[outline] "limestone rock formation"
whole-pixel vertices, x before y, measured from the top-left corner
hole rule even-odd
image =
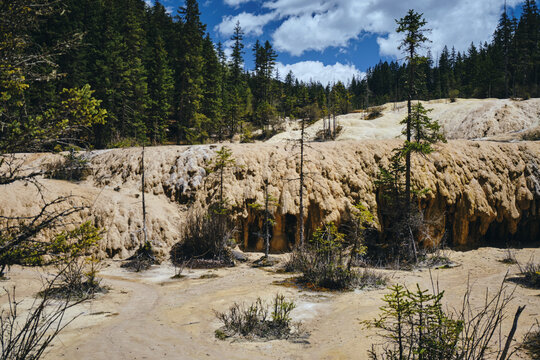
[[[445,134],[448,139],[474,139],[500,137],[502,135],[512,135],[540,126],[540,99],[531,99],[524,101],[505,99],[458,99],[454,104],[445,99],[422,101],[425,108],[432,109],[429,115],[440,123]],[[382,116],[372,120],[365,120],[365,114],[360,112],[337,116],[337,123],[343,128],[336,140],[347,141],[352,140],[391,139],[399,137],[403,127],[400,122],[407,114],[406,101],[397,103],[390,103],[379,107]],[[299,137],[300,130],[289,129],[289,131],[279,134],[272,138],[269,142],[281,142],[287,139]],[[307,139],[315,139],[318,132],[323,129],[323,121],[321,119],[306,129]]]
[[[431,190],[419,205],[423,209],[428,226],[424,239],[427,244],[436,244],[446,235],[451,244],[464,247],[485,243],[504,245],[507,241],[538,242],[540,234],[540,142],[502,143],[496,142],[455,140],[437,146],[437,151],[426,157],[413,156],[413,186]],[[262,249],[262,240],[258,235],[263,220],[260,211],[247,205],[255,202],[263,204],[264,181],[268,180],[270,194],[278,199],[279,205],[275,210],[276,219],[271,246],[274,251],[288,250],[296,238],[299,209],[299,163],[296,149],[284,143],[230,145],[237,164],[226,171],[224,193],[233,209],[238,227],[238,241],[247,249]],[[100,248],[101,255],[124,258],[132,253],[141,241],[142,214],[140,196],[140,149],[131,148],[92,152],[88,157],[93,174],[82,182],[72,182],[42,179],[43,193],[47,198],[72,193],[78,202],[87,204],[90,208],[78,216],[77,221],[92,213],[96,224],[107,230]],[[322,222],[340,222],[346,220],[351,206],[360,202],[376,213],[378,204],[374,181],[381,166],[387,164],[389,153],[400,144],[397,140],[314,143],[306,150],[306,191],[304,217],[308,231],[317,227]],[[204,208],[217,199],[218,177],[207,172],[207,167],[219,145],[202,146],[167,146],[146,148],[147,207],[149,235],[159,250],[165,252],[178,241],[186,215],[194,207]],[[32,213],[39,209],[39,197],[32,185],[16,183],[0,188],[0,215],[9,216]],[[29,168],[42,167],[55,159],[54,155],[29,154],[23,156]]]

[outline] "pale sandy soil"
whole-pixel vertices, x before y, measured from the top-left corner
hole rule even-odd
[[[440,123],[443,131],[448,139],[481,139],[519,132],[534,128],[540,125],[540,99],[536,98],[524,101],[518,101],[507,99],[458,99],[453,103],[446,99],[442,99],[422,102],[426,109],[431,109],[429,116]],[[366,120],[366,114],[361,112],[337,116],[337,124],[343,128],[336,140],[342,140],[391,139],[400,137],[403,126],[399,122],[406,117],[407,111],[406,101],[386,104],[379,107],[382,112],[382,116],[372,120]],[[286,131],[271,138],[268,142],[273,143],[299,138],[300,134],[298,125],[294,129],[290,124]],[[320,120],[305,129],[305,137],[310,140],[314,139],[319,131],[323,129],[323,121]]]
[[[109,266],[102,270],[103,283],[111,287],[111,291],[70,311],[70,316],[81,314],[59,337],[45,358],[50,359],[365,359],[367,349],[378,339],[371,330],[365,330],[359,321],[374,318],[382,304],[381,298],[388,290],[360,291],[341,293],[325,293],[306,291],[273,283],[291,276],[252,268],[245,264],[226,269],[185,271],[186,278],[175,280],[169,279],[174,273],[174,267],[162,265],[142,274],[129,273],[119,267],[120,262],[109,262]],[[310,333],[307,343],[295,343],[285,340],[264,342],[222,341],[214,338],[214,330],[220,326],[212,310],[224,311],[234,302],[250,302],[259,297],[269,301],[277,291],[295,300],[297,307],[292,313],[294,320],[302,321],[304,329]],[[511,275],[519,271],[515,265],[506,265],[497,261],[505,257],[505,249],[482,248],[467,252],[448,251],[446,255],[461,265],[456,268],[433,270],[432,274],[446,292],[444,298],[449,307],[457,306],[466,288],[468,277],[473,287],[473,302],[481,303],[486,290],[495,291],[508,270]],[[516,338],[520,339],[540,315],[540,291],[517,286],[514,299],[508,311],[511,318],[518,305],[527,305]],[[5,289],[17,284],[18,299],[24,298],[26,305],[39,287],[43,272],[15,267],[10,274],[11,279],[2,284]],[[391,284],[400,283],[410,287],[418,283],[425,288],[431,287],[429,270],[418,270],[411,272],[385,270]],[[523,264],[533,258],[540,259],[540,249],[516,250],[516,258]],[[217,274],[218,278],[202,279],[198,278],[207,273]],[[261,254],[249,254],[253,260]],[[514,287],[514,283],[507,283],[509,290]],[[6,295],[0,298],[5,307]],[[509,330],[505,325],[504,334]]]

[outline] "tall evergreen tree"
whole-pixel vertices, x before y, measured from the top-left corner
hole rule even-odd
[[[405,36],[398,48],[406,54],[406,59],[408,63],[408,94],[407,99],[408,115],[406,125],[406,137],[407,141],[411,142],[412,129],[411,125],[412,119],[412,100],[417,98],[418,87],[416,81],[417,74],[416,72],[421,59],[418,53],[420,48],[424,43],[429,41],[425,33],[430,31],[424,27],[427,23],[423,17],[423,14],[418,13],[411,9],[406,16],[396,21],[399,27],[395,30],[399,33],[404,33]],[[406,210],[408,213],[410,205],[411,183],[411,162],[410,151],[406,155],[406,182],[405,186],[406,196]]]
[[[186,141],[189,143],[195,143],[204,141],[205,134],[204,131],[206,119],[201,110],[201,104],[203,97],[203,78],[202,73],[204,61],[202,54],[203,48],[203,39],[206,27],[200,20],[200,15],[197,0],[186,0],[184,5],[180,10],[181,20],[183,25],[182,30],[182,45],[184,52],[180,58],[181,66],[180,81],[179,118],[177,142]]]
[[[229,137],[232,139],[237,130],[238,124],[246,109],[246,99],[241,95],[246,94],[245,84],[242,78],[243,74],[243,50],[244,46],[243,41],[243,32],[239,22],[237,22],[231,40],[233,41],[230,68],[230,77],[227,84],[229,94],[227,112],[229,132]]]
[[[208,119],[206,132],[210,135],[219,134],[224,130],[222,109],[223,105],[222,101],[223,85],[223,69],[213,44],[208,34],[203,41],[203,57],[204,61],[203,70],[203,92],[202,111],[205,117]]]
[[[149,140],[154,144],[158,144],[163,143],[166,139],[166,133],[172,109],[173,81],[172,71],[169,66],[167,54],[164,42],[160,35],[156,34],[153,43],[150,61],[148,67],[149,80],[148,81],[149,99],[147,123],[146,128],[147,128]]]

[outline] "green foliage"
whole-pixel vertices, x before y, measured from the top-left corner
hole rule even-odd
[[[490,289],[483,297],[483,302],[479,305],[472,302],[472,291],[469,285],[463,297],[462,304],[452,311],[443,309],[442,299],[444,295],[436,286],[433,293],[421,289],[418,284],[413,291],[395,284],[383,298],[384,304],[377,319],[362,322],[367,327],[375,328],[384,342],[369,352],[372,359],[452,360],[467,359],[507,359],[519,348],[512,344],[515,329],[517,328],[519,316],[524,308],[520,306],[514,318],[514,325],[506,340],[501,335],[509,305],[513,298],[513,292],[507,293],[503,282],[497,290]]]
[[[386,342],[381,351],[371,350],[369,355],[373,359],[438,359],[442,360],[453,359],[456,353],[459,339],[464,326],[462,321],[453,319],[444,312],[442,304],[443,292],[436,294],[430,294],[427,290],[423,290],[417,285],[415,290],[411,291],[400,285],[395,285],[390,288],[391,292],[383,297],[385,304],[380,308],[381,314],[377,319],[363,323],[368,327],[373,327],[380,330],[380,335]]]
[[[415,12],[414,10],[410,9],[405,17],[398,20],[395,20],[398,26],[396,30],[397,33],[404,33],[404,37],[399,45],[398,49],[402,50],[407,56],[407,61],[411,62],[418,61],[417,52],[420,46],[429,40],[424,34],[430,30],[424,28],[427,23],[423,17],[423,14]]]
[[[304,249],[297,250],[296,258],[297,264],[292,267],[297,267],[302,273],[301,281],[317,287],[340,290],[349,289],[358,285],[359,274],[356,270],[352,270],[346,262],[347,255],[346,250],[345,234],[339,232],[335,224],[329,223],[316,230],[312,237],[309,241],[309,245]],[[366,250],[361,246],[356,246],[352,251],[357,254],[361,254]]]
[[[156,28],[153,39],[152,55],[148,67],[148,98],[149,96],[146,126],[147,134],[152,144],[162,144],[166,139],[166,134],[170,117],[172,114],[172,99],[174,87],[173,72],[170,67],[164,41],[158,33]]]
[[[232,157],[232,150],[226,146],[222,146],[220,150],[216,151],[216,155],[212,161],[206,169],[208,174],[214,174],[218,176],[219,184],[219,205],[221,210],[225,210],[226,208],[227,199],[224,197],[223,190],[225,173],[229,169],[236,164],[236,160]]]
[[[141,144],[138,139],[127,137],[118,140],[109,144],[108,147],[111,148],[122,148],[137,147]]]
[[[433,110],[431,109],[425,109],[420,101],[417,103],[412,105],[412,110],[410,118],[410,124],[412,132],[413,141],[406,141],[404,146],[401,149],[402,154],[411,153],[428,154],[433,151],[432,144],[439,142],[447,142],[441,131],[441,128],[438,122],[431,119],[427,114]],[[405,126],[409,120],[409,116],[408,116],[399,123]],[[406,135],[405,129],[402,134]]]
[[[456,102],[457,98],[458,97],[460,92],[456,89],[453,89],[449,91],[449,96],[450,100],[452,103]]]
[[[7,235],[0,237],[0,244],[5,250],[0,253],[0,264],[2,275],[5,268],[14,265],[40,266],[49,264],[64,263],[89,253],[92,248],[96,245],[101,238],[101,229],[94,227],[89,221],[84,223],[72,230],[67,231],[63,231],[57,234],[49,241],[24,241],[13,245],[15,240],[13,236]]]
[[[96,227],[89,221],[87,221],[74,229],[69,231],[64,231],[56,235],[49,245],[49,253],[55,256],[59,256],[67,259],[79,257],[84,255],[88,255],[88,251],[98,243],[101,238],[102,230]]]
[[[254,303],[249,306],[242,305],[235,303],[231,306],[227,312],[222,313],[215,311],[216,317],[223,323],[223,327],[215,331],[215,334],[218,339],[222,340],[235,335],[248,338],[273,339],[278,339],[287,338],[294,336],[292,326],[291,312],[296,306],[294,302],[286,300],[285,295],[277,294],[271,304],[265,304],[259,297]]]
[[[240,137],[240,142],[243,143],[252,143],[254,142],[253,127],[251,123],[244,122],[240,122],[240,126],[242,130]]]

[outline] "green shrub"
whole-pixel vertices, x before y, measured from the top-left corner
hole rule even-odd
[[[116,142],[111,143],[106,147],[109,148],[123,148],[136,147],[140,145],[141,143],[138,139],[132,138],[126,137],[128,138],[123,138],[116,141]]]
[[[462,321],[452,319],[443,310],[441,301],[444,293],[434,294],[429,294],[427,290],[421,290],[418,284],[415,291],[410,291],[399,284],[390,288],[391,292],[383,297],[385,304],[381,309],[382,313],[379,318],[372,321],[363,322],[368,327],[372,327],[382,330],[381,336],[389,343],[378,353],[374,348],[369,352],[371,359],[452,359],[462,330],[464,326]]]
[[[330,223],[316,230],[307,247],[303,252],[304,259],[303,264],[301,281],[312,284],[319,287],[330,289],[348,289],[353,287],[358,277],[357,272],[349,269],[346,265],[345,242],[345,235],[339,232],[335,224]]]
[[[217,338],[223,340],[229,337],[236,336],[251,338],[272,339],[280,339],[294,336],[292,322],[290,315],[295,306],[294,302],[286,300],[284,296],[277,293],[271,305],[266,304],[259,298],[249,306],[242,305],[235,303],[231,306],[227,312],[215,312],[216,317],[223,323],[223,326],[214,332]]]
[[[10,233],[0,234],[0,247],[4,248],[0,255],[0,276],[4,276],[5,269],[12,265],[37,266],[41,266],[54,264],[67,263],[76,258],[90,254],[92,249],[98,242],[101,238],[101,229],[94,226],[89,221],[84,223],[72,230],[67,231],[63,231],[55,235],[51,241],[18,241]]]
[[[317,230],[308,244],[304,249],[298,248],[291,255],[285,266],[285,270],[303,272],[298,281],[317,287],[335,290],[344,290],[356,287],[377,286],[386,284],[386,278],[380,274],[372,271],[365,270],[362,272],[351,268],[352,257],[357,254],[366,252],[364,247],[355,243],[352,245],[345,243],[345,235],[339,232],[335,224],[331,223],[325,225]]]
[[[518,349],[512,343],[514,332],[509,332],[509,338],[504,339],[501,334],[509,305],[513,298],[513,292],[507,293],[503,283],[498,290],[485,294],[483,303],[479,306],[472,304],[470,285],[463,297],[462,304],[450,313],[444,310],[442,302],[444,291],[439,291],[436,285],[432,294],[417,285],[415,290],[411,291],[400,285],[396,285],[390,288],[391,292],[383,297],[384,305],[380,308],[382,312],[377,319],[362,322],[366,327],[378,329],[378,334],[385,342],[379,346],[373,346],[369,354],[371,359],[399,360],[403,359],[418,360],[452,360],[493,358],[494,359],[508,359],[507,355]],[[519,307],[515,317],[513,329],[517,328],[519,316],[525,307]]]
[[[450,100],[452,103],[456,102],[457,98],[458,97],[460,93],[459,90],[455,89],[453,89],[449,91],[449,96]]]

